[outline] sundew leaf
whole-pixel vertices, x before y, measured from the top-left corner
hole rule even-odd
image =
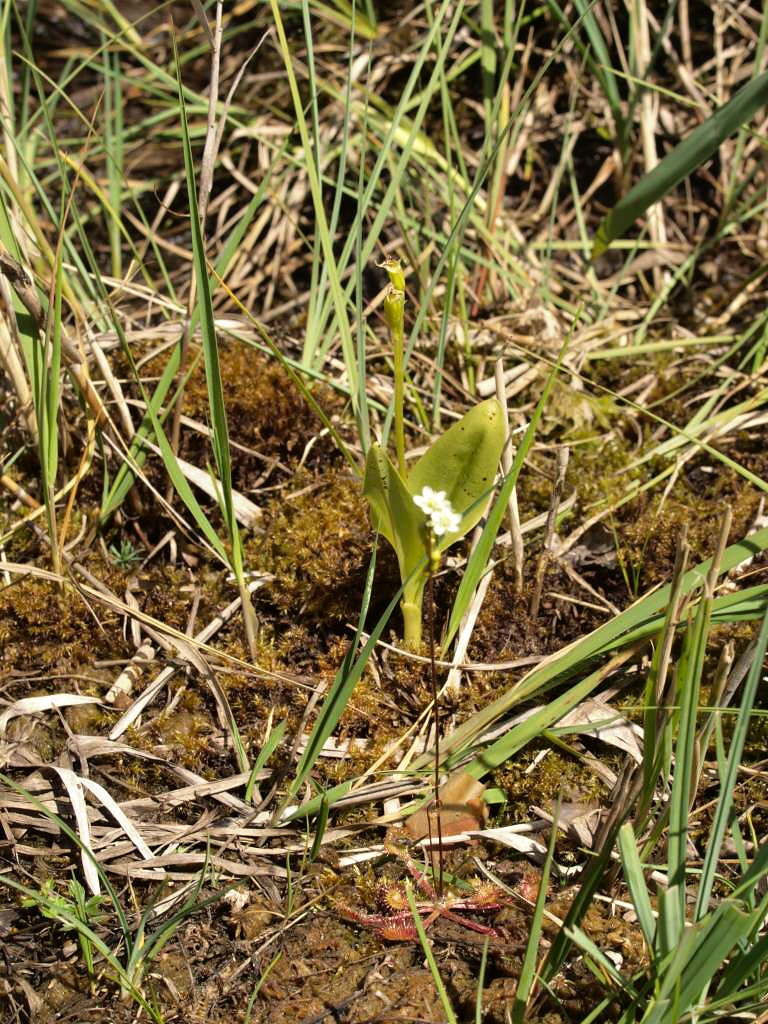
[[[751,118],[768,100],[768,72],[763,72],[738,91],[731,99],[694,130],[668,154],[623,197],[604,219],[598,228],[592,250],[593,260],[607,250],[613,241],[624,233],[646,210],[665,196],[685,178],[710,158],[725,139]]]
[[[485,509],[484,497],[490,493],[505,441],[504,415],[498,400],[491,398],[474,407],[432,444],[409,473],[407,485],[411,495],[419,494],[426,485],[437,491],[445,491],[454,511],[463,516],[458,530],[437,539],[439,550],[444,550],[471,530],[481,518]]]

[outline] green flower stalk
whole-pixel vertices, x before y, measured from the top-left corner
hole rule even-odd
[[[389,329],[393,353],[394,375],[394,423],[397,464],[401,475],[405,475],[404,404],[404,323],[405,285],[404,276],[399,260],[389,257],[380,266],[387,271],[390,278],[390,285],[384,300],[384,316]]]

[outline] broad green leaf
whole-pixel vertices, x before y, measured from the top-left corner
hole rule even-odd
[[[402,580],[406,579],[418,563],[424,558],[426,550],[425,523],[424,515],[414,502],[398,471],[381,447],[373,443],[367,456],[363,492],[371,507],[374,525],[395,549],[400,567]]]
[[[396,548],[395,532],[391,517],[389,503],[389,461],[387,455],[378,444],[373,443],[367,454],[363,487],[363,494],[368,501],[371,508],[371,516],[374,528]]]
[[[651,206],[664,197],[686,177],[711,157],[724,140],[752,117],[768,100],[768,72],[763,72],[738,91],[730,100],[694,130],[666,156],[651,172],[644,176],[614,208],[601,223],[596,234],[591,259],[596,259]]]
[[[491,491],[505,440],[504,415],[498,400],[491,398],[473,408],[434,442],[412,469],[408,478],[408,489],[412,495],[419,494],[426,485],[437,491],[445,491],[454,510],[462,515],[459,531],[439,538],[439,550],[444,550],[474,527],[480,519],[485,509],[485,498]]]
[[[478,584],[489,563],[491,552],[511,495],[533,439],[556,378],[569,341],[570,335],[565,341],[555,364],[548,375],[545,385],[527,429],[519,446],[512,465],[501,486],[496,500],[489,513],[479,541],[475,546],[462,577],[443,639],[444,649],[448,647],[459,628],[463,616],[469,606]]]

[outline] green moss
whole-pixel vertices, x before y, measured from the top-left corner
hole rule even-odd
[[[280,365],[243,343],[225,340],[220,347],[220,366],[225,393],[230,434],[243,448],[233,449],[233,474],[235,486],[248,492],[273,459],[289,463],[300,459],[310,441],[317,438],[323,427],[316,414]],[[184,395],[183,413],[201,422],[207,422],[210,418],[204,368],[201,360],[192,376]],[[315,385],[313,396],[328,414],[341,409],[341,401],[329,388]],[[187,433],[184,450],[192,460],[207,443],[199,435]],[[334,447],[329,439],[324,439],[312,449],[315,456],[322,454],[326,462]],[[257,454],[249,456],[247,449]]]
[[[265,514],[265,535],[249,542],[247,546],[247,562],[277,577],[265,593],[278,611],[307,626],[319,625],[326,629],[347,621],[356,621],[360,607],[366,571],[371,555],[373,536],[358,480],[342,472],[332,471],[319,478],[303,473],[295,477],[293,491],[272,500]]]
[[[603,806],[606,794],[605,786],[590,769],[576,758],[551,747],[544,738],[530,743],[516,761],[508,763],[494,773],[493,782],[507,794],[507,803],[504,809],[504,817],[513,823],[529,820],[532,806],[550,809],[558,798],[579,803]],[[537,754],[546,749],[546,754],[531,771],[527,771]],[[608,763],[610,759],[601,754],[601,760]]]
[[[69,586],[61,587],[48,581],[25,576],[0,591],[0,665],[19,671],[72,671],[73,666],[91,663],[100,657],[118,657],[122,651],[115,652],[115,636],[119,637],[118,619],[115,613],[105,608],[99,608],[98,620],[84,601]]]

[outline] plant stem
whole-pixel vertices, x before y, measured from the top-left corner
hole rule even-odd
[[[405,646],[412,650],[417,651],[421,648],[422,639],[423,595],[428,576],[425,570],[409,580],[404,591],[400,606],[403,616]]]
[[[406,475],[404,427],[404,373],[403,360],[404,338],[401,324],[398,338],[393,332],[394,376],[394,427],[398,470],[404,479]]]
[[[383,311],[390,332],[393,354],[394,400],[394,427],[398,470],[404,480],[406,475],[405,458],[404,425],[403,413],[404,407],[404,323],[405,279],[399,260],[389,256],[381,265],[386,270],[390,279],[390,285],[384,298]]]
[[[430,546],[430,563],[428,571],[428,606],[430,673],[434,735],[434,805],[438,844],[438,867],[436,880],[436,889],[438,897],[442,897],[443,881],[443,849],[440,792],[440,727],[439,698],[436,675],[434,615],[434,577],[432,567],[433,558],[432,551],[433,538],[430,530],[429,540]]]
[[[394,426],[398,471],[404,480],[406,475],[405,456],[404,423],[404,304],[405,298],[403,290],[393,283],[389,286],[383,305],[385,318],[390,332],[393,356],[394,400]],[[397,271],[390,271],[390,276],[403,277],[398,265]]]
[[[241,600],[241,605],[246,641],[251,659],[255,662],[257,655],[258,621],[248,586],[243,577],[237,581]]]
[[[404,640],[405,646],[412,650],[418,650],[421,645],[422,629],[422,607],[421,594],[417,600],[402,600],[401,604],[404,626]]]

